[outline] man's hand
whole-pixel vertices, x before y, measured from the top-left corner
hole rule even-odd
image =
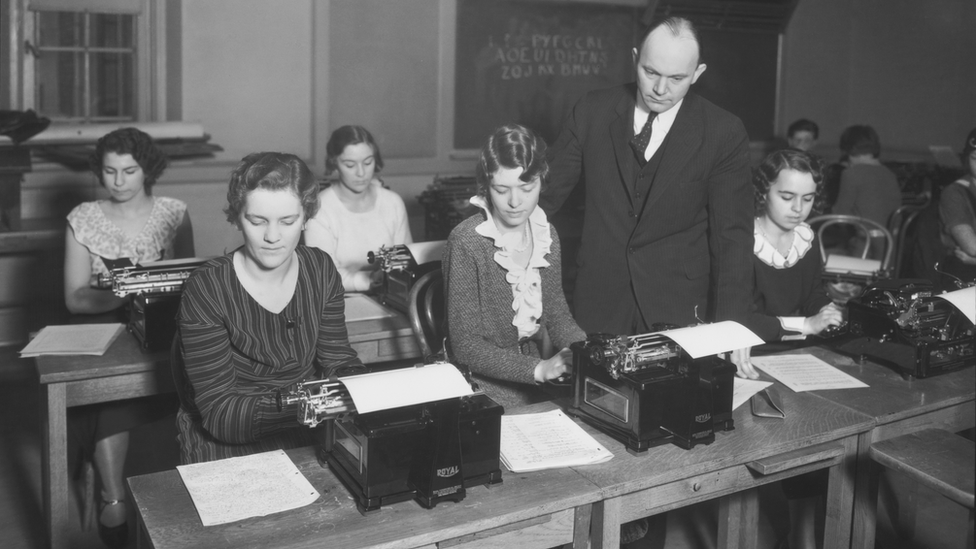
[[[758,372],[752,364],[750,360],[751,356],[751,347],[747,347],[734,350],[729,353],[729,360],[735,364],[737,368],[736,375],[741,378],[748,379],[757,379],[760,377]]]

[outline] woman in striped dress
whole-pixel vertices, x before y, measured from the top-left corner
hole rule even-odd
[[[320,250],[298,245],[305,222],[316,214],[318,188],[308,167],[295,155],[279,153],[257,153],[246,156],[231,175],[226,216],[244,234],[244,246],[210,261],[194,272],[185,285],[178,319],[187,383],[177,418],[183,463],[193,463],[313,444],[311,431],[297,422],[294,411],[278,411],[273,392],[305,379],[331,376],[340,369],[363,368],[354,350],[349,346],[344,317],[343,284],[330,257]]]

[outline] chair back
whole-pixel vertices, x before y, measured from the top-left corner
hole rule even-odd
[[[892,259],[892,275],[897,278],[906,276],[905,260],[906,250],[908,249],[909,229],[919,214],[925,207],[921,205],[903,205],[894,211],[889,219],[888,227],[894,240],[894,251]]]
[[[412,329],[425,359],[439,355],[443,358],[445,353],[444,342],[446,337],[445,320],[446,316],[445,307],[443,273],[438,267],[422,276],[412,285],[408,300],[409,314]]]
[[[170,363],[174,384],[179,400],[181,408],[185,411],[195,415],[198,413],[195,403],[195,397],[193,388],[186,373],[181,336],[178,329],[177,329],[170,352]]]
[[[888,274],[894,252],[894,239],[891,233],[887,228],[876,222],[869,219],[850,215],[830,214],[818,216],[807,221],[817,232],[822,259],[826,264],[827,254],[824,245],[824,233],[827,228],[834,225],[849,225],[864,232],[870,242],[871,234],[879,234],[883,236],[885,244],[883,257],[880,269],[881,273]],[[866,259],[871,246],[866,245],[861,253],[861,258]]]

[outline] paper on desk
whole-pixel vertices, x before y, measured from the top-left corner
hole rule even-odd
[[[502,461],[510,471],[520,473],[555,468],[601,463],[612,459],[613,454],[588,434],[578,425],[559,409],[548,412],[532,414],[502,415],[500,451]]]
[[[20,353],[20,357],[34,357],[42,355],[88,355],[99,356],[103,355],[123,330],[123,325],[119,323],[109,323],[105,324],[90,324],[47,326],[40,331]]]
[[[791,389],[796,392],[820,390],[869,387],[866,384],[834,367],[820,359],[808,354],[796,354],[794,355],[773,355],[749,358],[752,364],[759,368]]]
[[[259,517],[308,505],[318,499],[319,494],[282,450],[177,467],[204,526],[209,526],[228,523],[252,517]]]
[[[693,358],[698,358],[747,347],[761,345],[765,342],[751,331],[733,320],[659,332],[677,343]]]
[[[345,294],[345,319],[347,323],[357,321],[361,321],[382,318],[393,316],[393,313],[371,298],[361,294]]]
[[[473,394],[471,387],[457,368],[449,363],[436,363],[427,365],[358,375],[345,376],[340,378],[352,398],[357,410],[360,414]]]
[[[937,296],[948,301],[963,313],[970,321],[976,324],[976,285],[968,288],[945,293]]]
[[[432,241],[407,244],[406,246],[410,252],[415,262],[420,265],[433,261],[442,261],[443,250],[446,244],[446,240],[440,240],[438,241]]]
[[[771,382],[767,382],[740,378],[736,376],[733,380],[732,411],[736,409],[744,403],[748,401],[754,395],[772,384]]]
[[[834,254],[829,254],[823,270],[828,273],[847,273],[863,275],[870,275],[875,273],[881,269],[881,261],[877,260],[866,259]]]

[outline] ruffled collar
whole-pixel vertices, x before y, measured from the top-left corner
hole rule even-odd
[[[791,267],[804,257],[812,247],[814,233],[811,227],[805,223],[801,223],[793,229],[794,237],[790,249],[785,257],[777,250],[774,245],[767,241],[759,227],[758,217],[754,224],[754,254],[762,262],[777,269],[783,269]]]

